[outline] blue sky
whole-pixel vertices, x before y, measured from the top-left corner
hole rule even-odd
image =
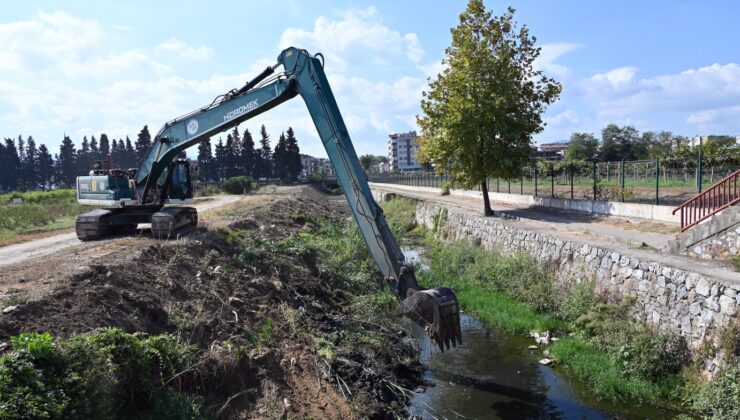
[[[211,1],[164,2],[39,1],[7,3],[0,15],[0,137],[30,136],[56,150],[65,132],[78,144],[84,135],[134,136],[145,123],[154,133],[166,121],[210,102],[214,96],[239,86],[273,62],[283,46],[293,45],[326,54],[328,75],[358,153],[385,154],[388,132],[413,130],[426,77],[437,75],[443,54],[466,1]],[[519,22],[527,24],[543,49],[538,66],[565,85],[561,99],[546,111],[547,129],[535,138],[536,143],[563,140],[576,131],[598,132],[606,123],[631,124],[642,130],[669,130],[679,134],[740,134],[740,69],[737,42],[740,38],[740,1],[606,1],[523,1],[513,2]],[[303,151],[316,156],[325,155],[301,100],[295,100],[241,125],[255,134],[263,123],[275,139],[280,132],[293,125]],[[502,13],[508,3],[488,1],[485,5],[496,14]]]

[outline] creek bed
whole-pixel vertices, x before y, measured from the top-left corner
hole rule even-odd
[[[528,346],[534,344],[534,340],[528,337],[500,332],[487,327],[474,317],[463,314],[461,318],[463,337],[463,345],[443,353],[433,346],[421,327],[408,323],[410,329],[421,355],[421,361],[426,368],[425,378],[431,385],[423,392],[414,394],[408,407],[412,415],[424,418],[469,419],[581,418],[596,419],[654,419],[673,418],[677,414],[654,407],[630,401],[626,401],[616,404],[601,400],[592,395],[581,382],[553,368],[540,365],[537,361],[543,358],[542,347],[536,350],[528,350]],[[427,268],[420,257],[424,250],[418,248],[404,249],[404,255],[423,269]]]

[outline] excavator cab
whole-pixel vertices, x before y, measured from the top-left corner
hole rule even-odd
[[[167,198],[170,200],[188,200],[193,198],[193,192],[190,162],[186,159],[178,159],[169,165],[167,178]]]

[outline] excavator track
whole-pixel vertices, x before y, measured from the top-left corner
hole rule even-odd
[[[166,207],[153,214],[151,220],[152,237],[159,239],[167,239],[174,238],[178,233],[182,233],[188,231],[197,227],[198,220],[197,209],[190,207]]]
[[[137,223],[116,223],[117,209],[97,209],[78,216],[76,220],[75,228],[78,239],[85,241],[99,239],[118,234],[125,234],[135,232],[137,227]]]

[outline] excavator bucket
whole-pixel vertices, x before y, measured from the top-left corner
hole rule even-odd
[[[443,351],[462,343],[462,337],[459,313],[459,304],[456,296],[452,290],[446,287],[418,290],[409,289],[407,296],[401,303],[403,314],[422,326],[433,342]]]

